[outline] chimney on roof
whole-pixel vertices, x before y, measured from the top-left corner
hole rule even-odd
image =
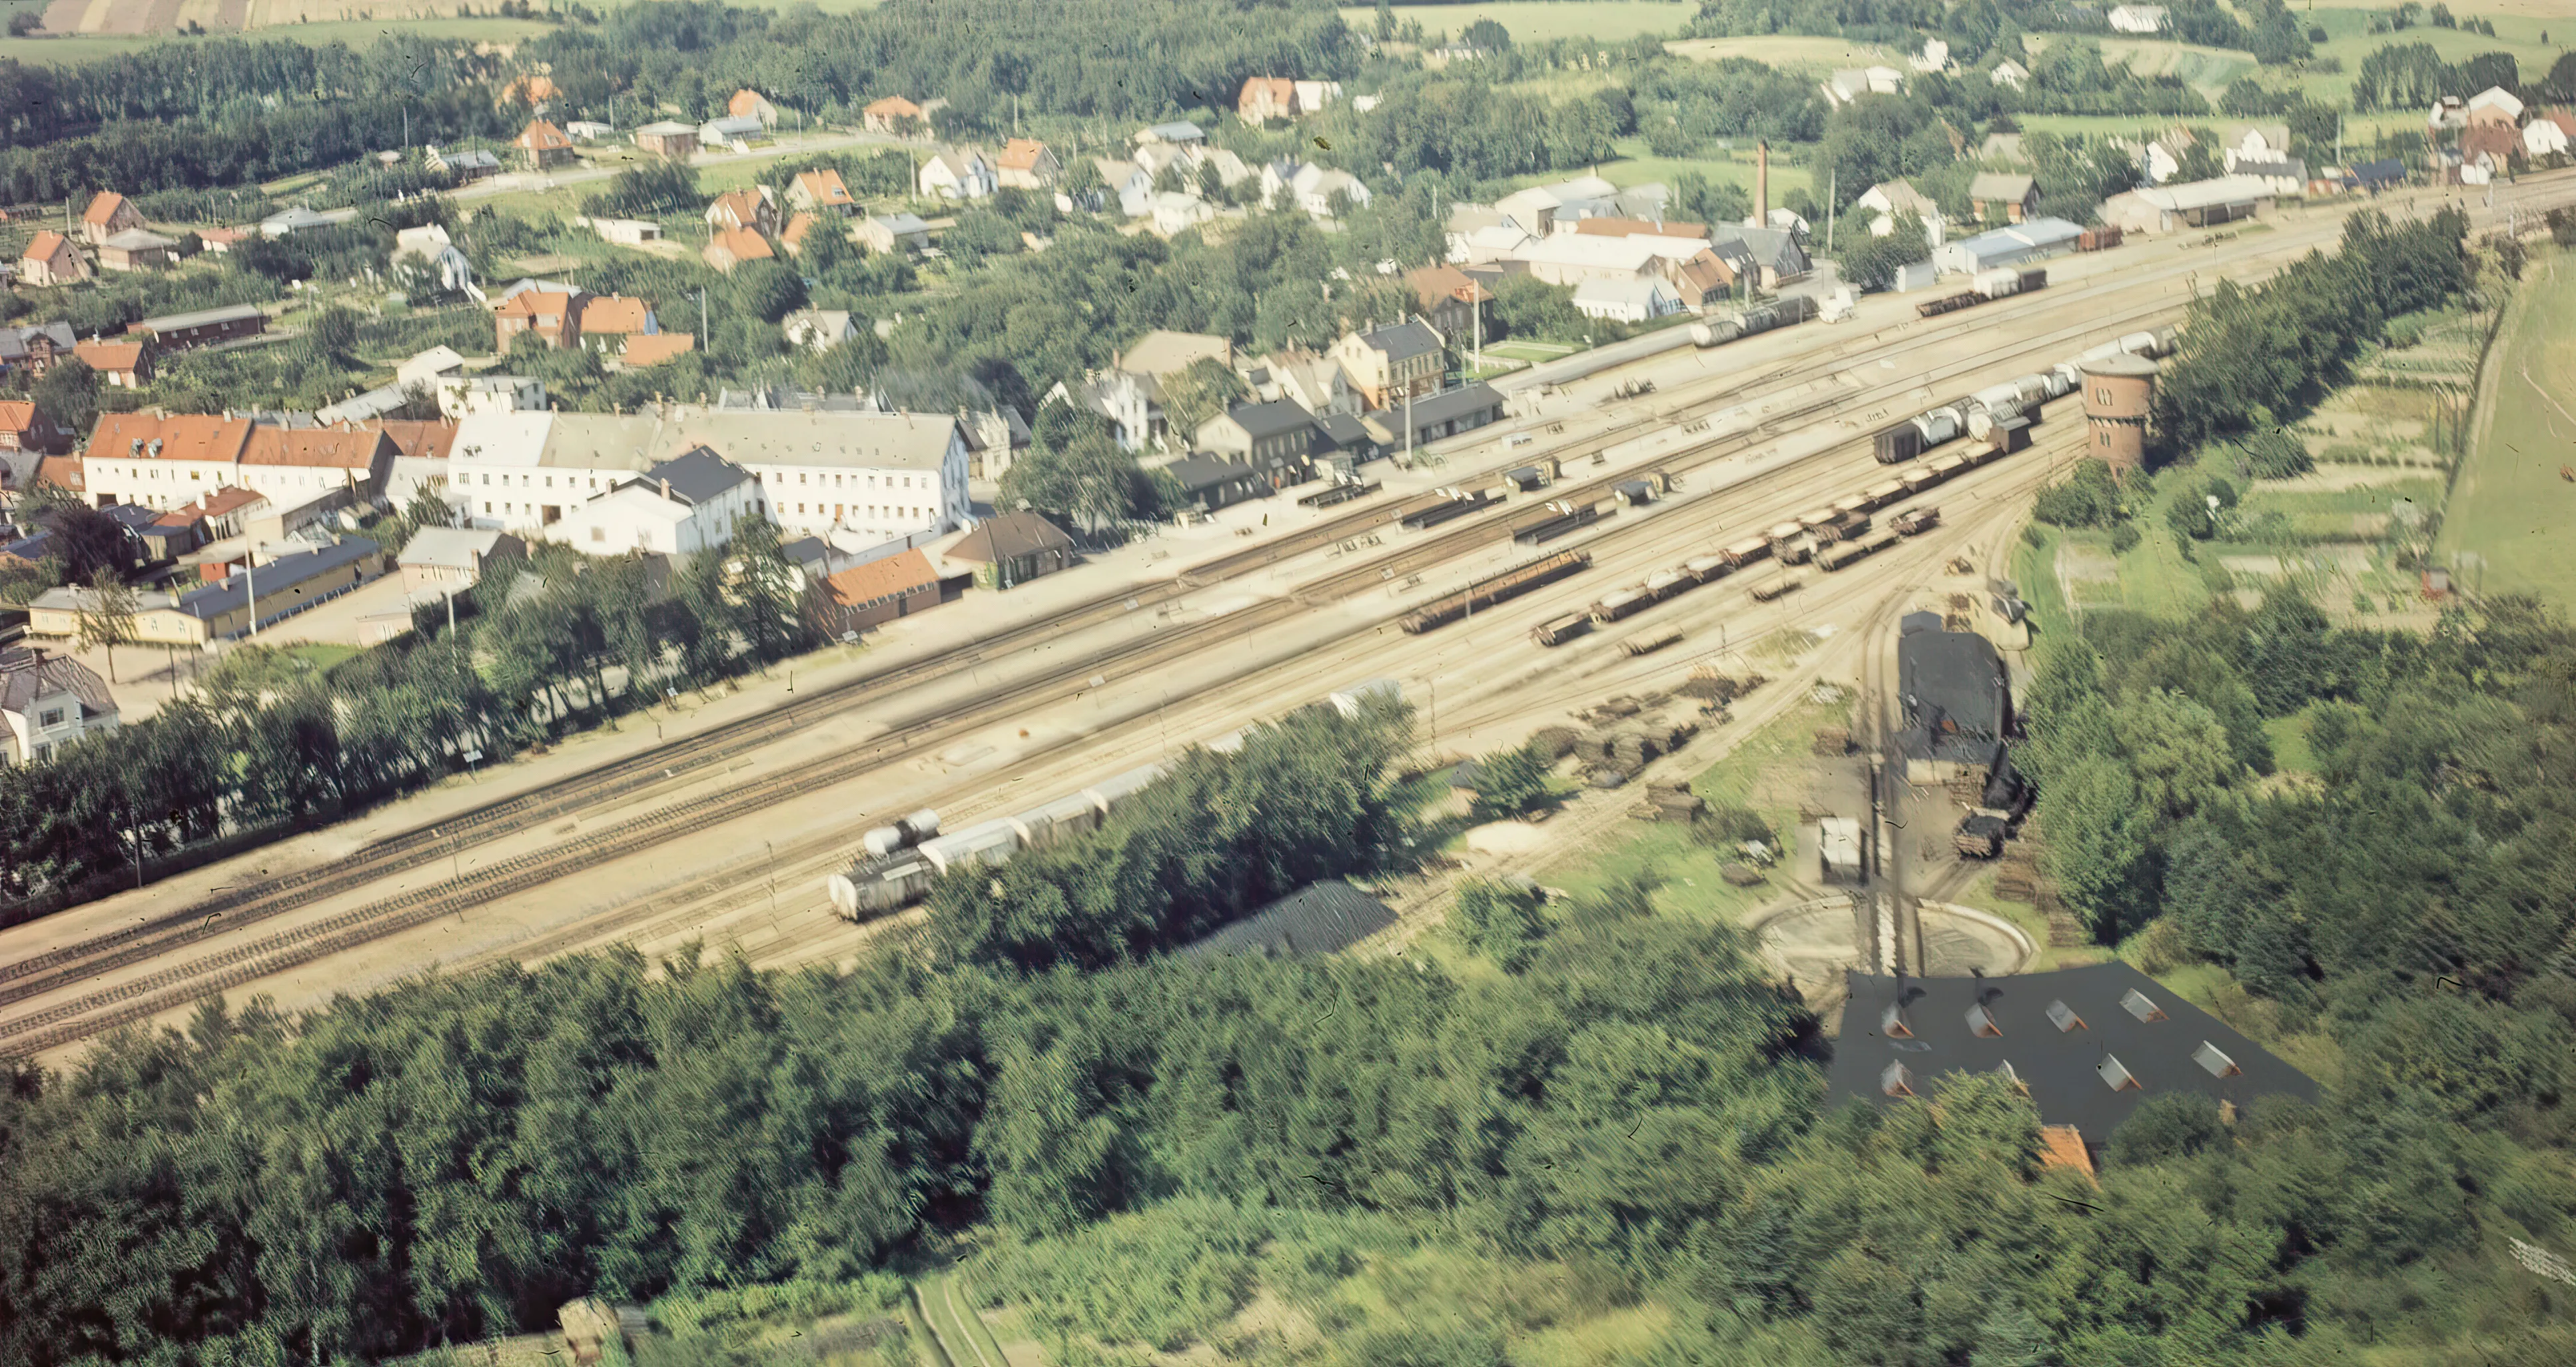
[[[1758,140],[1755,194],[1754,226],[1768,226],[1768,165],[1767,140]]]

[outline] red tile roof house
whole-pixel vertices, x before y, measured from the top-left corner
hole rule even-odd
[[[578,317],[579,341],[584,348],[608,355],[620,354],[628,348],[633,340],[660,332],[658,321],[649,302],[637,297],[613,295],[609,296],[585,296]]]
[[[703,217],[712,230],[744,230],[766,235],[776,232],[780,219],[776,197],[765,185],[722,194],[710,204]]]
[[[74,283],[89,277],[90,268],[86,260],[62,233],[46,229],[36,234],[22,254],[18,268],[18,278],[24,284],[41,287]]]
[[[116,192],[101,192],[95,196],[83,215],[81,230],[85,239],[93,245],[102,244],[118,233],[144,227],[143,217],[130,201]]]
[[[728,274],[745,262],[775,258],[765,239],[755,233],[740,229],[724,229],[716,232],[702,251],[702,256],[710,265]]]
[[[114,387],[136,388],[150,382],[152,371],[150,349],[148,342],[121,342],[87,341],[75,345],[74,355],[98,374],[99,378]]]
[[[32,400],[0,401],[0,449],[53,453],[69,450],[72,434],[43,413]]]
[[[799,173],[791,183],[787,196],[790,206],[799,210],[846,215],[854,214],[860,207],[837,171],[827,169]]]
[[[892,135],[900,135],[918,131],[925,116],[921,107],[900,96],[889,96],[869,104],[863,111],[863,124],[868,131]]]
[[[533,332],[552,349],[580,346],[580,314],[589,295],[579,290],[527,289],[502,301],[494,310],[497,349],[506,354],[519,334]]]
[[[530,169],[539,170],[572,164],[578,159],[573,142],[563,131],[544,118],[531,121],[514,142],[524,156]]]

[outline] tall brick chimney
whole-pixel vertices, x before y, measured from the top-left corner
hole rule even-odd
[[[1768,161],[1767,140],[1758,140],[1755,191],[1755,209],[1752,226],[1768,226]]]

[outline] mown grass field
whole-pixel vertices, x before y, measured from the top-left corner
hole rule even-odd
[[[1501,23],[1517,42],[1538,42],[1566,38],[1588,38],[1615,44],[1643,34],[1678,34],[1696,12],[1696,6],[1669,0],[1489,0],[1483,3],[1398,5],[1393,8],[1398,21],[1419,20],[1428,36],[1455,35],[1482,18]],[[1341,9],[1344,20],[1360,32],[1375,33],[1375,7],[1355,6]]]
[[[1841,38],[1779,35],[1679,40],[1666,45],[1669,52],[1700,62],[1742,57],[1779,68],[1823,71],[1872,65],[1901,66],[1905,54],[1880,45],[1859,43]]]
[[[2467,459],[2458,474],[2435,549],[2435,563],[2449,564],[2455,552],[2473,552],[2484,564],[2460,572],[2465,587],[2490,594],[2511,590],[2532,592],[2564,609],[2576,609],[2576,484],[2561,476],[2562,467],[2576,466],[2576,400],[2566,381],[2576,373],[2576,255],[2561,251],[2544,253],[2526,274],[2526,284],[2496,345],[2491,384]]]
[[[2123,64],[2141,77],[2171,76],[2180,79],[2206,95],[2214,96],[2239,76],[2256,67],[2256,61],[2246,52],[2151,39],[2097,38],[2105,63]],[[2025,47],[2034,57],[2059,35],[2035,34],[2025,37]]]

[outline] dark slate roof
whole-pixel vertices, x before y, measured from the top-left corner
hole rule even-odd
[[[2090,1143],[2102,1143],[2145,1099],[2178,1092],[2198,1093],[2251,1111],[2261,1098],[2287,1095],[2313,1101],[2319,1093],[2314,1081],[2123,961],[2043,973],[1989,978],[1891,978],[1852,972],[1847,975],[1849,998],[1829,1077],[1830,1101],[1858,1098],[1885,1105],[1902,1099],[1884,1091],[1890,1065],[1902,1065],[1914,1096],[1931,1096],[1943,1073],[2010,1070],[2028,1091],[2043,1123],[2074,1125]],[[2051,1015],[2061,1005],[2081,1025],[2061,1030]],[[1980,1034],[1969,1013],[1981,1006],[1992,1033]],[[1897,1006],[1904,1038],[1888,1031],[1889,1008]],[[2124,1073],[2138,1085],[2119,1091],[2106,1079]]]
[[[351,537],[327,547],[282,556],[180,597],[175,604],[178,611],[208,621],[243,605],[253,589],[263,598],[283,604],[282,594],[313,577],[379,553],[379,544],[365,538]]]
[[[1166,469],[1179,483],[1184,493],[1193,496],[1233,481],[1248,480],[1256,477],[1252,467],[1213,456],[1193,456],[1172,463]]]
[[[1267,906],[1182,950],[1193,956],[1252,953],[1306,955],[1338,952],[1396,923],[1396,916],[1385,904],[1345,882],[1325,879]]]
[[[1013,511],[985,520],[945,553],[949,558],[987,563],[1007,559],[1014,559],[1049,550],[1071,551],[1073,544],[1071,537],[1046,518],[1031,511]]]
[[[667,480],[671,494],[692,505],[702,505],[730,490],[750,481],[751,474],[702,445],[652,467],[643,474],[643,482],[654,487]]]
[[[2353,167],[2351,174],[2354,179],[2365,185],[2383,185],[2403,182],[2407,177],[2406,169],[2401,161],[2396,159],[2384,159]]]
[[[1409,319],[1403,322],[1383,325],[1361,335],[1361,342],[1386,355],[1390,362],[1399,362],[1442,350],[1442,342],[1436,333],[1426,324],[1417,319]]]
[[[30,562],[40,561],[54,549],[55,533],[50,529],[38,529],[20,538],[0,546],[0,555]]]
[[[1302,407],[1290,400],[1276,400],[1263,403],[1240,405],[1230,410],[1228,416],[1256,440],[1292,433],[1302,429],[1312,431],[1316,420]]]
[[[123,525],[131,532],[138,533],[153,526],[158,522],[161,515],[158,511],[134,504],[118,504],[103,510],[107,516]]]
[[[66,656],[44,656],[34,651],[0,651],[0,711],[25,714],[40,698],[64,691],[77,697],[86,715],[114,715],[119,710],[106,685],[93,671]]]
[[[2002,662],[1993,645],[1979,634],[1930,629],[1911,619],[1902,625],[1898,648],[1898,686],[1903,722],[1898,739],[1901,751],[1912,758],[1934,758],[1969,763],[1990,763],[1996,743],[2003,739],[2009,715],[2009,691]]]
[[[1333,448],[1346,451],[1361,450],[1373,444],[1374,439],[1365,426],[1356,416],[1346,413],[1335,412],[1316,416],[1315,421]]]
[[[1481,410],[1498,409],[1502,403],[1501,396],[1488,385],[1480,381],[1467,384],[1428,398],[1414,400],[1411,406],[1411,422],[1418,427],[1449,421]]]

